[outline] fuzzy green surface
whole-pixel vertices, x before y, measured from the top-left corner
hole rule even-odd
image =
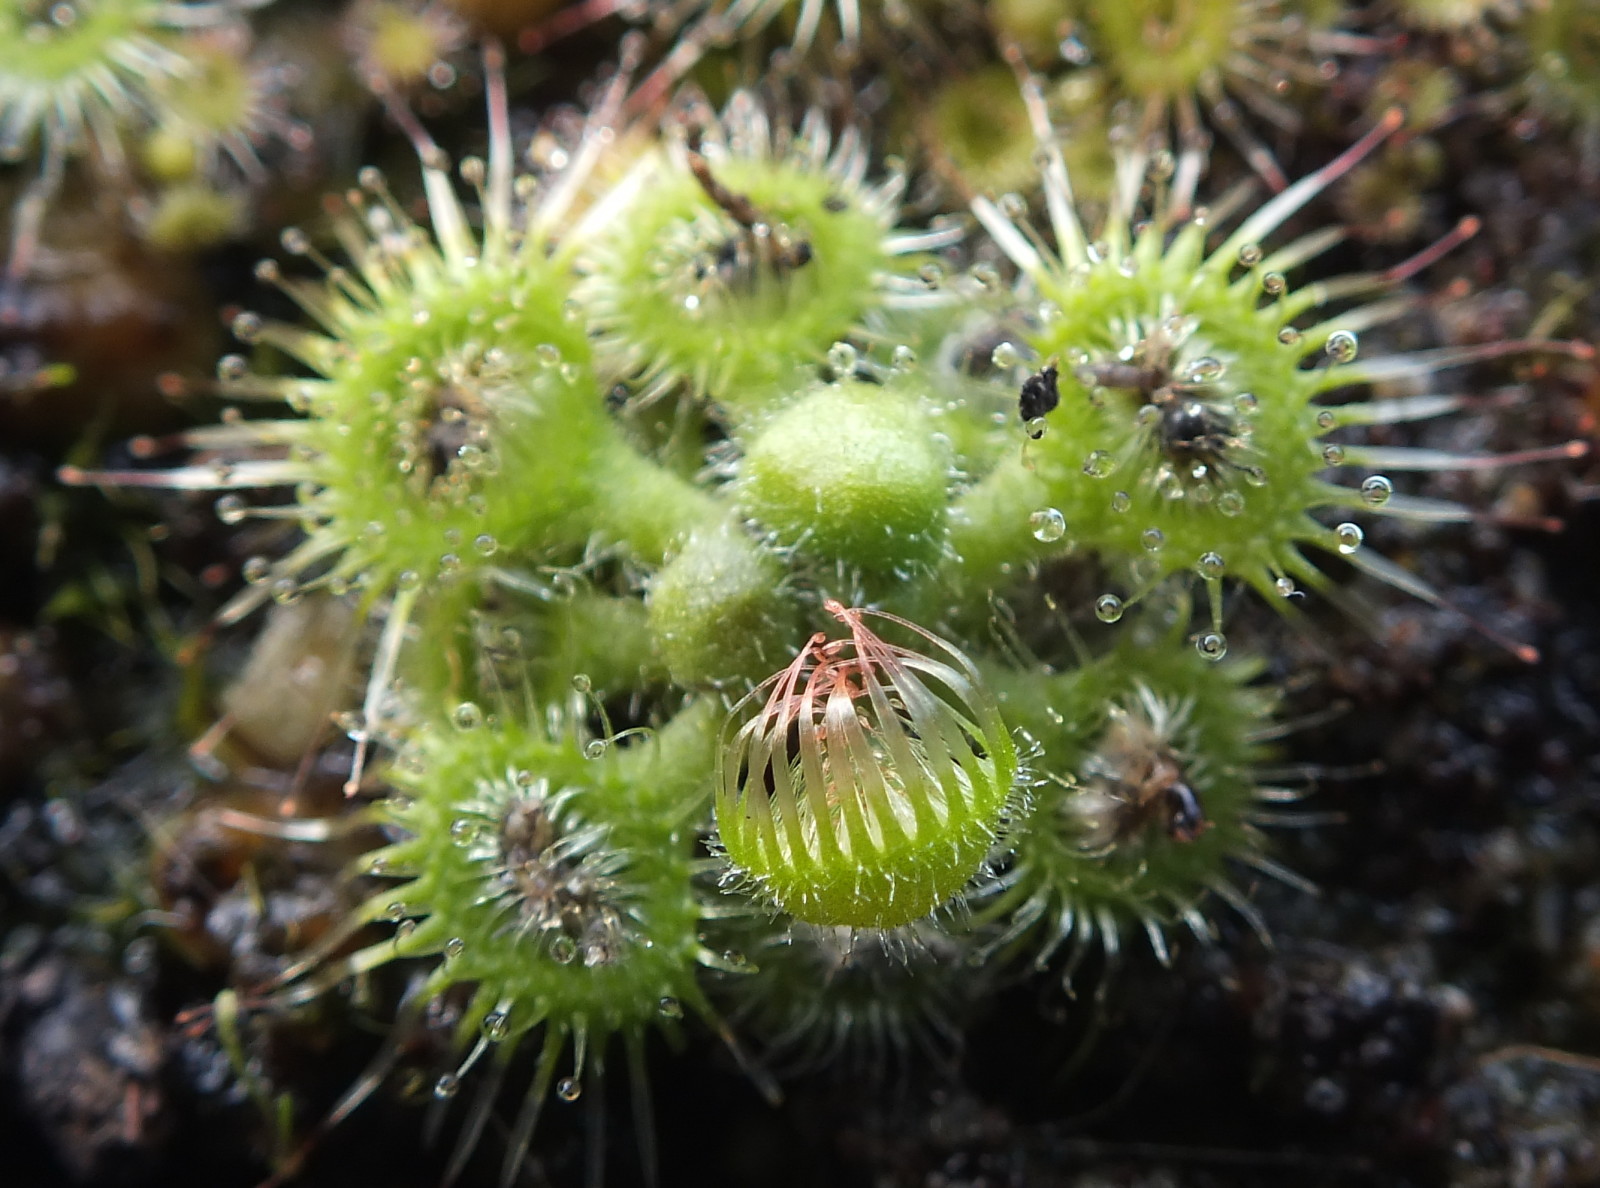
[[[880,690],[870,698],[871,711],[910,715],[893,742],[862,706],[852,705],[855,722],[833,713],[821,721],[798,720],[799,754],[785,737],[782,752],[769,757],[722,749],[718,766],[716,812],[721,849],[741,881],[762,898],[806,924],[890,930],[926,916],[958,896],[976,876],[991,853],[1017,786],[1020,762],[1011,734],[986,688],[978,684],[952,694],[912,688]],[[757,763],[789,764],[788,780],[773,779],[772,771],[747,773],[745,795],[735,798],[724,765],[731,761]],[[824,738],[829,721],[842,737]],[[874,684],[859,673],[842,679]],[[931,695],[941,703],[930,711],[924,703]]]
[[[1095,930],[1107,919],[1121,930],[1172,924],[1180,909],[1201,902],[1217,884],[1231,882],[1231,859],[1260,854],[1265,842],[1247,817],[1255,802],[1251,766],[1264,758],[1264,748],[1252,735],[1270,725],[1276,698],[1271,690],[1251,685],[1263,666],[1252,659],[1213,663],[1199,656],[1177,632],[1150,641],[1126,634],[1113,651],[1076,670],[1057,674],[1015,672],[995,678],[1006,713],[1039,741],[1043,753],[1033,766],[1046,780],[1036,787],[1031,813],[1012,831],[1013,858],[1005,889],[974,905],[978,925],[1009,925],[1032,900],[1042,907],[1024,934],[1053,949],[1065,937],[1054,932],[1066,908]],[[1071,782],[1083,779],[1085,762],[1104,737],[1112,705],[1133,706],[1141,684],[1167,703],[1188,705],[1188,725],[1176,738],[1176,749],[1188,759],[1184,772],[1200,799],[1209,827],[1190,841],[1173,838],[1154,821],[1104,854],[1088,853],[1069,805],[1081,792],[1048,776]]]
[[[716,181],[752,202],[771,222],[810,244],[810,262],[778,271],[759,265],[727,284],[703,281],[700,274],[717,269],[716,251],[744,233],[687,172],[664,163],[598,244],[584,289],[598,333],[598,350],[624,372],[683,378],[695,390],[736,407],[760,399],[798,364],[818,360],[878,303],[876,275],[890,269],[893,259],[884,246],[887,229],[876,214],[861,207],[826,174],[791,161],[733,157],[712,162]]]
[[[562,317],[560,276],[520,260],[500,266],[448,267],[421,248],[410,287],[392,293],[375,311],[348,307],[337,345],[329,342],[305,359],[325,377],[303,385],[311,397],[304,441],[313,451],[317,488],[306,497],[305,512],[320,531],[343,539],[342,571],[368,574],[376,586],[389,586],[408,571],[424,580],[483,564],[491,555],[518,556],[564,544],[580,547],[588,533],[580,514],[589,496],[588,474],[609,430],[598,400],[582,330]],[[483,412],[484,445],[458,445],[440,416],[440,401],[471,402]],[[450,461],[453,477],[448,483],[433,474],[433,455]]]
[[[742,679],[755,683],[776,668],[795,647],[795,614],[788,598],[781,591],[786,573],[777,558],[734,525],[724,525],[692,536],[685,548],[653,577],[648,594],[649,626],[655,645],[676,682],[689,687],[703,684],[722,685]]]
[[[374,855],[380,868],[409,878],[374,896],[365,909],[372,919],[403,914],[416,925],[367,951],[367,967],[405,956],[438,957],[429,985],[435,994],[460,983],[477,987],[462,1027],[469,1034],[489,1011],[504,1011],[511,1040],[543,1022],[558,1031],[583,1033],[602,1046],[606,1033],[637,1031],[662,1020],[662,999],[698,1003],[695,979],[701,906],[693,886],[695,827],[701,804],[698,777],[711,766],[712,718],[706,708],[692,707],[662,731],[662,738],[589,758],[578,737],[549,738],[513,722],[464,730],[447,725],[432,726],[412,744],[394,775],[401,798],[384,806],[387,819],[410,836]],[[551,793],[568,792],[563,827],[600,826],[604,848],[619,856],[616,902],[626,909],[627,938],[613,961],[589,965],[580,956],[563,959],[547,939],[520,930],[487,863],[476,852],[489,825],[481,810],[489,787],[504,787],[516,772],[548,783]]]
[[[1129,255],[1137,270],[1126,276],[1115,257],[1099,263],[1083,278],[1046,285],[1044,294],[1061,312],[1030,340],[1040,357],[1061,357],[1060,405],[1045,418],[1046,435],[1030,446],[1031,476],[1022,461],[1005,464],[990,485],[1035,492],[1065,517],[1064,544],[1090,548],[1107,557],[1137,559],[1146,576],[1191,571],[1208,552],[1220,557],[1227,572],[1272,597],[1274,574],[1287,573],[1314,582],[1317,573],[1298,551],[1305,541],[1331,547],[1331,532],[1307,513],[1350,500],[1318,475],[1325,469],[1315,397],[1329,386],[1327,370],[1302,368],[1306,345],[1279,342],[1286,316],[1274,305],[1262,305],[1259,287],[1249,274],[1230,283],[1227,262],[1203,256],[1203,230],[1190,226],[1162,252],[1159,231],[1142,236]],[[1184,467],[1159,447],[1159,427],[1140,424],[1158,410],[1132,391],[1102,388],[1094,400],[1067,360],[1087,355],[1094,363],[1112,360],[1128,340],[1121,327],[1141,325],[1147,329],[1176,314],[1199,322],[1182,355],[1187,362],[1209,356],[1226,366],[1225,393],[1254,396],[1255,408],[1248,415],[1230,410],[1246,440],[1237,460],[1260,469],[1255,475],[1236,465],[1218,465],[1204,482],[1162,472]],[[1019,523],[1003,526],[998,535],[1017,534],[1032,508],[1000,504]],[[970,534],[983,533],[989,527],[979,513]],[[1150,530],[1160,534],[1159,548],[1148,547]],[[1100,469],[1091,464],[1091,455],[1107,459]],[[975,491],[971,507],[978,508],[984,496]]]
[[[906,390],[851,381],[818,388],[774,417],[754,436],[740,465],[736,499],[741,511],[771,533],[778,546],[795,548],[806,555],[878,572],[903,570],[934,560],[942,546],[950,477],[950,457],[932,433],[926,402]]]
[[[800,921],[816,925],[889,930],[923,918],[953,899],[974,879],[995,843],[997,827],[1008,802],[1015,773],[1014,754],[1008,767],[1003,757],[993,773],[976,778],[972,805],[954,810],[938,829],[915,837],[906,835],[852,852],[849,848],[819,858],[792,852],[731,808],[718,810],[719,834],[727,858],[750,881],[761,896]]]

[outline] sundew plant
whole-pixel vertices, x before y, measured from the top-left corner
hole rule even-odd
[[[1034,984],[1078,1021],[1039,1011],[1039,1028],[1101,1029],[1113,1005],[1202,951],[1263,952],[1281,935],[1276,904],[1318,891],[1277,849],[1285,826],[1345,844],[1309,793],[1330,770],[1297,754],[1303,734],[1340,713],[1325,683],[1332,658],[1380,639],[1392,608],[1470,618],[1481,664],[1537,664],[1532,638],[1446,586],[1466,534],[1560,529],[1520,476],[1563,474],[1588,448],[1545,426],[1508,444],[1496,428],[1585,375],[1593,352],[1550,315],[1484,334],[1441,333],[1487,215],[1452,208],[1420,242],[1384,254],[1334,218],[1330,196],[1403,125],[1401,111],[1330,103],[1310,134],[1302,99],[1387,43],[1336,5],[1146,5],[860,3],[515,6],[535,54],[518,54],[474,5],[362,2],[344,84],[376,95],[371,132],[320,206],[258,230],[271,247],[240,285],[264,311],[229,309],[236,349],[167,387],[222,406],[216,419],[114,445],[84,442],[56,477],[115,499],[215,500],[210,546],[237,571],[198,634],[258,643],[247,664],[190,682],[194,764],[214,782],[194,794],[244,856],[204,867],[215,884],[256,887],[269,856],[325,867],[334,906],[283,925],[272,965],[191,971],[183,1034],[216,1045],[230,1092],[260,1116],[259,1156],[276,1183],[313,1175],[341,1120],[408,1085],[438,1132],[442,1181],[525,1183],[605,1178],[608,1075],[623,1071],[640,1177],[686,1177],[656,1149],[657,1062],[674,1047],[776,1108],[789,1079],[850,1069],[958,1079],[963,1036],[995,992]],[[184,30],[225,20],[293,27],[296,6],[83,3],[70,15],[8,0],[0,15],[41,44],[34,57],[0,46],[0,147],[43,163],[21,190],[19,283],[68,156],[125,156],[120,137],[160,119],[162,97],[214,84]],[[960,174],[916,117],[920,87],[1005,64],[1027,116],[1034,172],[1021,190],[991,194]],[[1081,66],[1124,89],[1084,131],[1113,169],[1109,192],[1081,192],[1054,122],[1063,74]],[[275,1052],[290,1030],[351,1028],[385,1032],[342,1092],[318,1097]],[[220,916],[184,923],[166,882],[126,892],[182,961]],[[386,75],[373,30],[435,31],[406,61],[452,56],[453,66]],[[563,1106],[580,1102],[588,1131],[582,1170],[562,1164]],[[287,749],[248,741],[289,731],[278,697],[309,705]],[[105,25],[78,73],[45,60]]]

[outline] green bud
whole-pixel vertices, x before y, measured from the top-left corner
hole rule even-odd
[[[949,476],[949,453],[928,429],[928,411],[922,402],[904,391],[851,381],[819,388],[774,418],[755,438],[743,459],[737,497],[741,510],[768,529],[777,543],[814,557],[880,572],[929,563],[938,555],[944,540]]]

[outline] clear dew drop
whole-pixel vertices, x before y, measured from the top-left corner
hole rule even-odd
[[[535,357],[540,364],[546,367],[553,367],[559,365],[562,360],[562,354],[558,346],[552,343],[542,343],[535,347]]]
[[[1363,531],[1358,525],[1348,522],[1338,524],[1334,530],[1338,552],[1345,555],[1353,554],[1361,547],[1364,537]]]
[[[1097,618],[1103,623],[1115,623],[1122,617],[1124,610],[1124,602],[1117,596],[1109,593],[1101,595],[1096,601],[1094,609]]]
[[[1159,528],[1151,527],[1144,530],[1140,536],[1140,544],[1147,552],[1157,552],[1165,545],[1165,535]]]
[[[1063,514],[1053,506],[1033,512],[1029,518],[1031,533],[1035,540],[1046,543],[1051,543],[1059,540],[1065,535],[1066,523]]]
[[[587,694],[591,692],[592,688],[592,682],[588,674],[579,672],[571,678],[572,689],[582,694]]]
[[[677,999],[669,996],[664,996],[658,1000],[658,1012],[660,1016],[666,1019],[676,1020],[684,1017],[684,1009],[681,1002]]]
[[[1322,410],[1316,414],[1316,423],[1319,429],[1326,430],[1331,430],[1337,426],[1338,419],[1335,413],[1330,410]]]
[[[1007,340],[997,345],[991,353],[991,363],[996,369],[1007,370],[1018,365],[1021,357],[1018,348],[1012,343]]]
[[[592,760],[602,758],[608,750],[608,742],[603,739],[594,739],[585,744],[584,751],[585,757]]]
[[[563,1077],[555,1084],[555,1094],[561,1101],[569,1103],[577,1101],[582,1096],[582,1085],[578,1079],[571,1077]]]
[[[475,730],[483,724],[483,714],[481,708],[476,704],[469,701],[458,704],[453,712],[453,722],[458,729],[465,730]]]
[[[1337,364],[1349,363],[1355,359],[1359,350],[1359,342],[1355,333],[1345,330],[1335,330],[1329,335],[1324,348],[1329,359]]]
[[[1132,501],[1131,496],[1128,492],[1119,490],[1113,493],[1110,502],[1111,511],[1118,513],[1126,513],[1131,507]]]
[[[1218,553],[1211,550],[1202,554],[1198,560],[1196,568],[1201,577],[1210,580],[1221,578],[1225,572],[1226,568],[1224,558]]]
[[[1264,256],[1263,250],[1260,245],[1253,243],[1247,243],[1240,247],[1238,253],[1238,260],[1240,265],[1247,268],[1252,268],[1260,264]]]
[[[1284,598],[1292,597],[1296,592],[1297,588],[1293,580],[1285,575],[1275,579],[1274,588],[1278,595]]]
[[[1268,272],[1262,276],[1261,283],[1263,291],[1270,296],[1278,297],[1287,291],[1287,279],[1282,273],[1274,272]]]
[[[1039,440],[1043,438],[1047,430],[1047,422],[1043,416],[1033,418],[1026,422],[1024,428],[1029,438],[1033,440]]]
[[[447,940],[444,947],[445,956],[449,959],[458,959],[464,954],[466,946],[464,940],[459,937],[452,937]]]
[[[1226,372],[1226,365],[1220,360],[1211,356],[1205,356],[1193,361],[1187,369],[1186,378],[1187,382],[1193,384],[1204,384],[1211,383],[1223,377]]]
[[[830,366],[837,374],[848,376],[854,372],[858,358],[856,348],[849,343],[840,341],[833,344],[828,351],[828,362]]]
[[[1245,392],[1237,395],[1234,400],[1235,409],[1241,416],[1249,416],[1257,412],[1259,408],[1259,400],[1253,393]]]
[[[433,1089],[433,1096],[438,1100],[449,1100],[457,1095],[460,1085],[460,1078],[451,1072],[440,1076],[435,1083]]]
[[[1362,481],[1360,491],[1363,502],[1372,507],[1380,507],[1387,503],[1393,494],[1393,484],[1387,477],[1380,475],[1372,475]]]
[[[1114,467],[1114,457],[1106,450],[1094,450],[1087,455],[1083,464],[1083,471],[1085,475],[1095,478],[1101,478],[1109,476]]]
[[[481,1023],[481,1031],[484,1038],[491,1043],[498,1043],[503,1041],[509,1033],[509,1021],[508,1014],[504,1011],[495,1010],[486,1014]]]
[[[1206,660],[1215,661],[1221,660],[1226,654],[1228,645],[1224,636],[1217,632],[1206,632],[1197,637],[1195,643],[1196,649],[1200,656]]]
[[[451,824],[450,833],[453,840],[459,844],[469,844],[477,840],[479,832],[479,826],[477,822],[469,818],[456,818]]]
[[[218,498],[214,506],[215,513],[221,522],[227,525],[235,525],[244,519],[247,511],[247,504],[243,497],[235,493],[231,493]]]
[[[393,901],[387,907],[384,914],[386,919],[392,922],[398,922],[406,918],[409,912],[407,905],[400,901]]]
[[[1245,505],[1244,495],[1237,491],[1229,490],[1224,492],[1217,498],[1216,506],[1223,515],[1234,518],[1243,512]]]
[[[271,565],[267,558],[260,556],[252,556],[244,561],[241,567],[241,573],[243,578],[248,584],[255,585],[263,584],[269,577],[271,570]]]
[[[1330,466],[1342,465],[1345,460],[1345,448],[1335,442],[1324,446],[1321,452],[1321,456],[1324,463]]]
[[[569,965],[577,957],[577,945],[571,938],[561,934],[552,940],[549,947],[549,953],[552,960],[561,965]]]
[[[481,556],[486,557],[493,556],[498,549],[498,540],[491,534],[485,533],[475,536],[473,543],[474,550]]]
[[[895,347],[892,353],[892,361],[894,366],[901,370],[910,370],[916,367],[918,358],[915,350],[908,345],[900,344]]]
[[[216,370],[218,378],[224,382],[242,379],[248,374],[249,369],[247,360],[240,354],[228,354],[219,359]]]
[[[1281,345],[1290,346],[1300,343],[1302,336],[1300,331],[1291,326],[1284,326],[1277,332],[1277,340]]]

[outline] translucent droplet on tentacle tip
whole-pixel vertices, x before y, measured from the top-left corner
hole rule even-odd
[[[1372,475],[1362,481],[1360,492],[1363,502],[1372,507],[1380,507],[1388,502],[1393,493],[1393,484],[1387,477],[1380,475]]]
[[[1106,623],[1115,623],[1123,616],[1124,604],[1121,598],[1113,594],[1106,593],[1100,596],[1095,603],[1095,614],[1100,621]]]
[[[481,1024],[481,1031],[485,1039],[492,1043],[498,1043],[504,1040],[509,1033],[509,1018],[507,1012],[498,1010],[486,1013]]]
[[[1205,659],[1213,661],[1221,660],[1226,654],[1228,645],[1224,636],[1217,632],[1206,632],[1197,637],[1195,643],[1197,652]]]
[[[1363,531],[1357,524],[1346,522],[1338,525],[1334,530],[1338,552],[1345,555],[1353,554],[1361,547],[1364,537]]]
[[[1064,536],[1066,529],[1065,518],[1059,510],[1052,506],[1033,512],[1029,518],[1031,533],[1035,540],[1046,543],[1058,541]]]
[[[1329,335],[1324,347],[1326,355],[1335,363],[1349,363],[1355,359],[1359,350],[1359,342],[1355,333],[1345,330],[1335,330]]]

